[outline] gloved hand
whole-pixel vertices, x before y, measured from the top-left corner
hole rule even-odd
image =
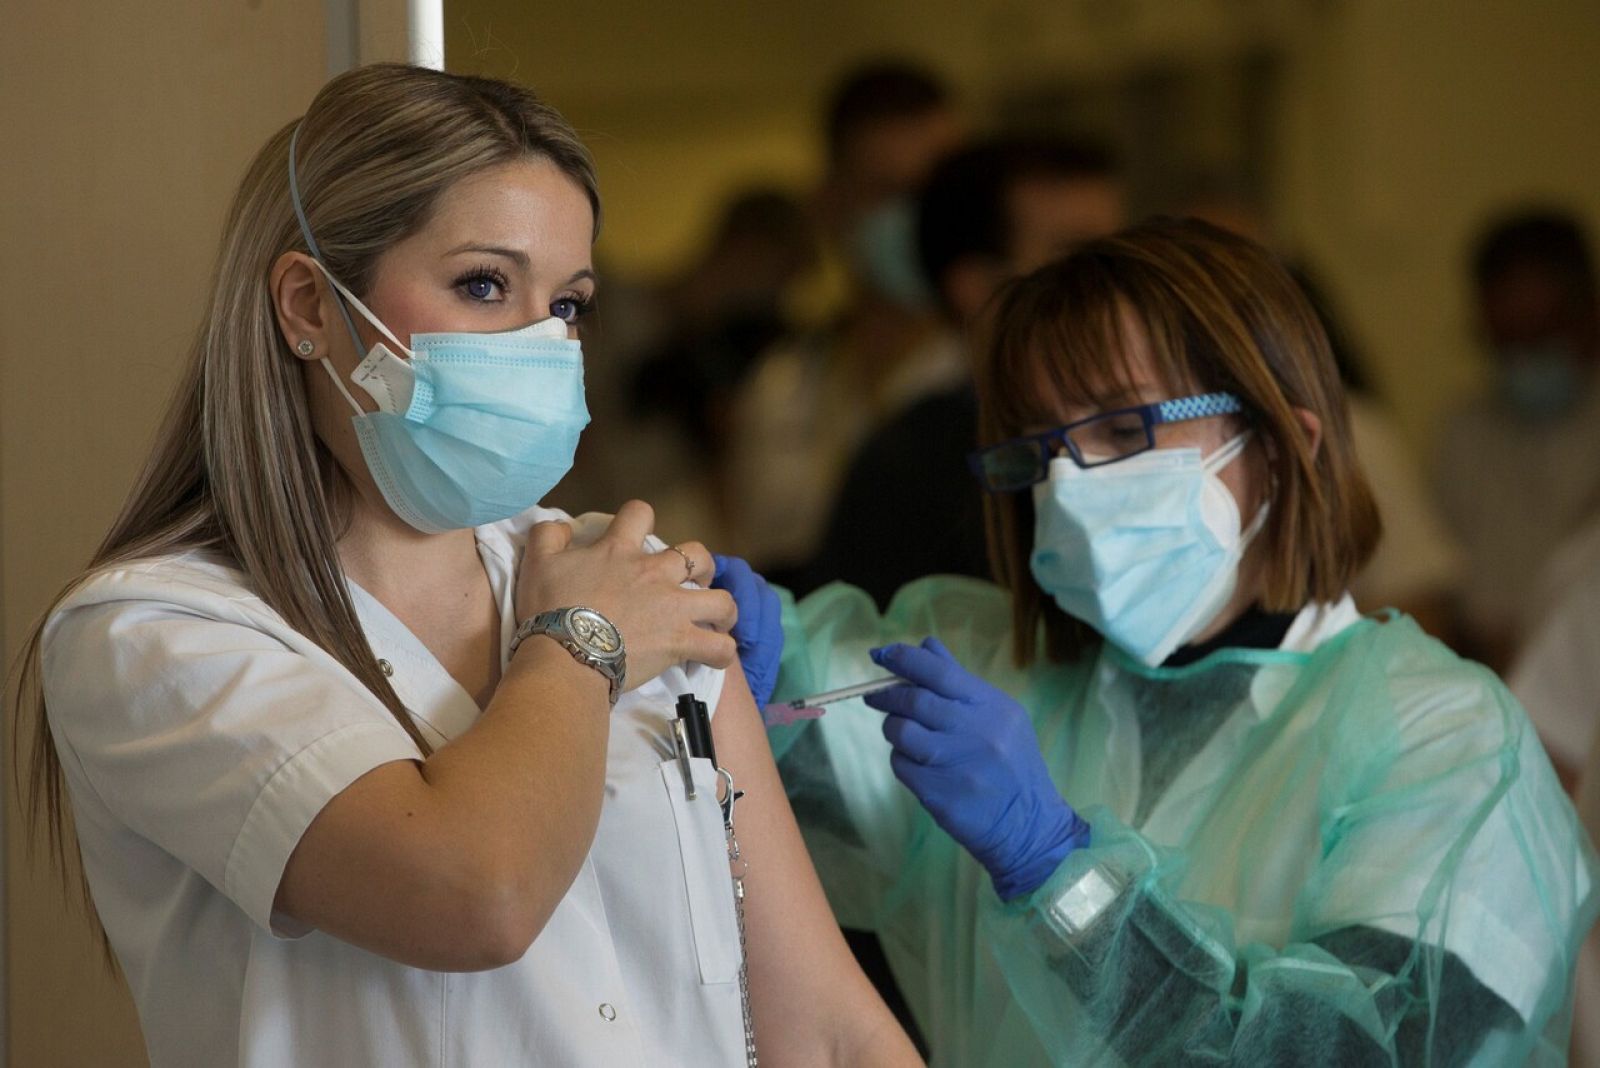
[[[936,638],[929,637],[918,647],[898,643],[870,651],[874,661],[909,682],[865,697],[867,705],[887,713],[882,732],[893,747],[891,762],[896,777],[914,793],[935,821],[988,870],[998,895],[1006,900],[1031,892],[1044,883],[1071,850],[1089,845],[1091,830],[1059,794],[1050,777],[1027,713],[1012,697],[964,669]]]
[[[758,708],[764,712],[776,685],[783,647],[780,600],[766,581],[741,558],[713,554],[715,570],[711,588],[727,591],[733,598],[738,611],[738,618],[731,632],[750,689]]]

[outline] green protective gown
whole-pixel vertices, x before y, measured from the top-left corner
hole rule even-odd
[[[1565,1064],[1573,957],[1600,904],[1600,868],[1521,709],[1491,672],[1458,658],[1403,617],[1359,620],[1308,651],[1225,650],[1184,668],[1145,668],[1106,645],[1074,665],[1012,666],[1009,601],[1001,589],[972,579],[930,578],[906,586],[882,616],[863,592],[835,584],[785,608],[780,700],[882,676],[865,654],[870,646],[934,634],[971,670],[1011,693],[1028,709],[1057,788],[1094,827],[1091,847],[1071,853],[1044,885],[1024,899],[1002,904],[984,872],[893,778],[880,715],[857,700],[831,706],[825,717],[770,733],[787,789],[840,924],[875,931],[939,1066],[1258,1064]]]

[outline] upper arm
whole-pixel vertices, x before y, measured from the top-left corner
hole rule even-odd
[[[829,909],[783,792],[759,716],[737,665],[730,669],[713,723],[718,758],[745,795],[735,807],[735,829],[747,869],[744,884],[751,1002],[764,1059],[779,1064],[827,1053],[838,1056],[847,1051],[899,1033],[899,1029],[854,960]],[[909,1042],[903,1047],[915,1063]]]
[[[50,725],[58,746],[82,783],[119,821],[199,873],[264,928],[271,929],[273,904],[286,862],[306,829],[328,801],[377,766],[420,758],[416,746],[385,709],[332,665],[318,665],[279,636],[242,620],[212,617],[197,608],[152,602],[114,601],[65,610],[51,625],[45,655],[45,689]]]

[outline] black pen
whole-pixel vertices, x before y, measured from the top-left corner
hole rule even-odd
[[[711,762],[714,767],[720,767],[717,761],[714,744],[714,740],[707,704],[697,698],[694,703],[696,719],[698,723],[703,744],[704,754]]]
[[[692,693],[686,693],[679,696],[676,707],[678,718],[684,725],[690,748],[690,755],[696,757],[707,756],[710,748],[708,736],[709,732],[699,713],[699,709],[705,707],[696,700]]]

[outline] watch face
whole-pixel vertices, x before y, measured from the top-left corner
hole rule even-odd
[[[597,613],[587,609],[578,609],[571,612],[565,622],[568,630],[574,638],[598,655],[607,656],[617,653],[621,647],[620,635],[614,626]]]

